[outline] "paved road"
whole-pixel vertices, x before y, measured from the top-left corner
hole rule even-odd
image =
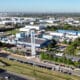
[[[21,63],[28,64],[32,65],[33,67],[33,65],[36,66],[49,69],[49,70],[53,70],[65,73],[71,75],[75,75],[80,76],[80,73],[79,72],[74,70],[73,68],[69,67],[62,66],[52,63],[40,61],[36,61],[28,59],[22,58],[24,57],[18,57],[20,56],[16,57],[18,56],[8,55],[6,56],[5,57],[5,58],[7,58],[13,61],[15,60]],[[5,55],[1,55],[1,58],[3,56],[4,58],[4,56]]]
[[[39,62],[32,60],[24,59],[12,56],[8,56],[8,60],[9,59],[13,61],[15,60],[21,63],[28,64],[32,65],[33,67],[33,65],[36,66],[44,68],[51,70],[62,72],[66,74],[72,75],[76,75],[80,76],[80,73],[79,73],[75,71],[74,70],[74,69],[70,67],[66,67],[58,65],[52,63],[46,62]]]

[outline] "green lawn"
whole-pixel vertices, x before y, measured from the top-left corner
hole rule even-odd
[[[0,66],[0,68],[5,69],[9,71],[21,74],[23,74],[23,75],[35,78],[35,80],[80,80],[80,77],[74,76],[69,75],[58,72],[52,71],[45,69],[34,66],[31,66],[27,64],[23,64],[15,61],[11,61],[7,59],[1,58],[0,59],[1,60],[9,64],[11,66]]]
[[[7,34],[11,34],[15,35],[16,33],[20,32],[19,29],[15,29],[13,30],[4,32]]]

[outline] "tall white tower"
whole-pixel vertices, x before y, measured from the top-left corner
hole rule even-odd
[[[36,55],[35,46],[35,30],[31,30],[31,55],[34,56]]]

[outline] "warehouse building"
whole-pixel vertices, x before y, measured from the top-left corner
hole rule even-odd
[[[27,25],[23,28],[20,28],[20,31],[25,31],[23,32],[31,30],[32,29],[38,30],[42,30],[46,28],[45,27],[44,25]]]
[[[46,46],[50,43],[50,40],[48,40],[40,38],[36,38],[35,41],[35,47],[38,48],[42,48]],[[19,38],[17,42],[18,47],[20,45],[22,45],[26,47],[31,47],[31,38],[29,37],[27,38]]]
[[[80,35],[80,31],[68,30],[57,30],[58,33],[68,34],[73,35],[79,36]]]

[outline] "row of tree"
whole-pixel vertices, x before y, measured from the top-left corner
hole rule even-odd
[[[61,24],[63,25],[55,26],[47,26],[46,31],[55,31],[59,29],[66,30],[76,30],[76,31],[80,30],[80,26],[76,27],[77,26],[72,26],[68,24]]]
[[[56,62],[61,63],[63,63],[68,65],[72,65],[76,67],[79,67],[80,66],[80,62],[75,62],[77,61],[73,62],[71,59],[67,59],[65,56],[59,57],[52,55],[54,54],[49,54],[42,52],[41,55],[41,60],[47,60]]]

